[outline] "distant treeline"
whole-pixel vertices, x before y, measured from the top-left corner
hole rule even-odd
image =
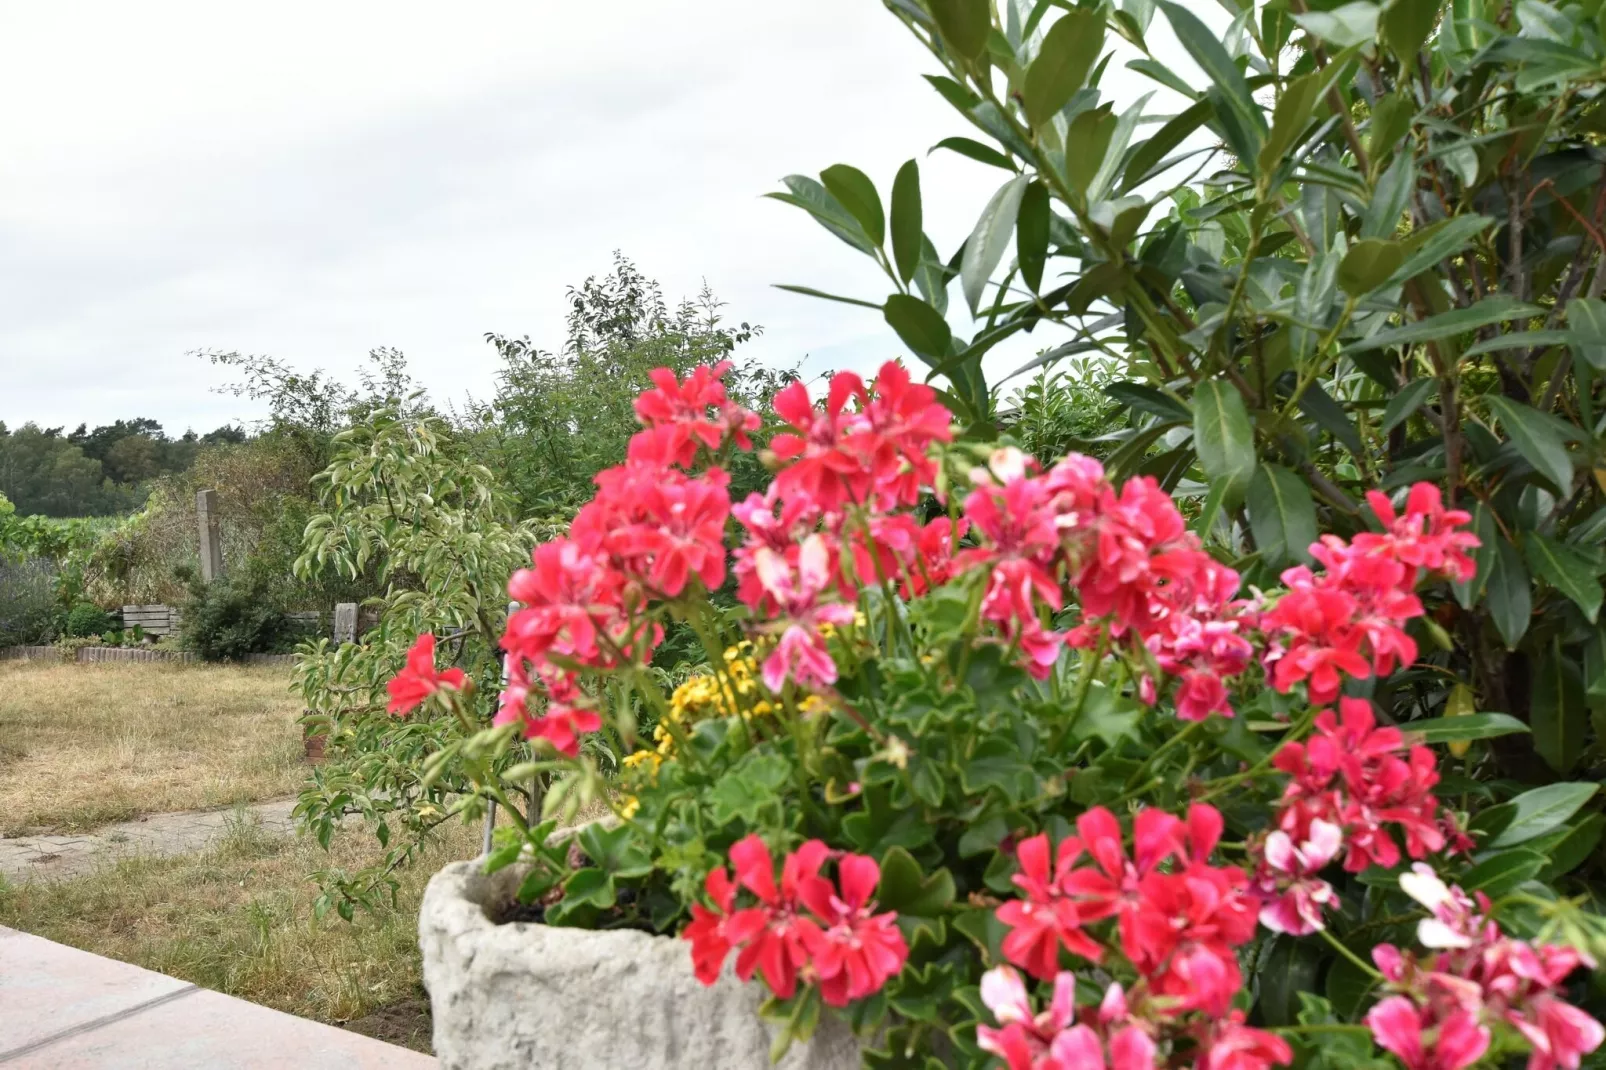
[[[174,439],[156,419],[137,418],[89,428],[85,423],[66,434],[63,427],[43,428],[30,421],[13,431],[0,421],[0,493],[11,501],[19,514],[58,517],[103,516],[126,512],[141,507],[148,496],[150,482],[158,477],[188,471],[203,446],[247,441],[245,429],[226,425],[199,436],[193,429]]]

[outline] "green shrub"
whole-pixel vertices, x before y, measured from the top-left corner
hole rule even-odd
[[[0,561],[0,647],[49,642],[56,631],[55,572],[48,562],[38,558],[30,558],[16,562]]]
[[[117,622],[113,616],[93,603],[85,602],[77,602],[68,613],[63,631],[67,636],[77,638],[103,634],[116,628]]]
[[[237,660],[254,653],[286,652],[293,646],[296,634],[287,621],[281,605],[271,597],[264,583],[257,577],[221,579],[205,585],[196,584],[184,609],[182,636],[184,648],[200,655],[206,661]]]

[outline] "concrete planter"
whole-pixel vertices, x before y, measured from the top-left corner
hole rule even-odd
[[[758,982],[745,986],[729,974],[709,988],[696,981],[684,942],[635,931],[588,931],[526,923],[496,925],[487,917],[486,906],[508,903],[522,875],[515,867],[486,878],[477,861],[451,864],[432,878],[424,896],[419,925],[424,977],[434,1012],[434,1048],[443,1070],[757,1070],[769,1067],[770,1034],[757,1012],[764,990]],[[795,1045],[777,1066],[783,1070],[855,1070],[860,1064],[858,1043],[842,1021],[826,1016],[809,1045]]]

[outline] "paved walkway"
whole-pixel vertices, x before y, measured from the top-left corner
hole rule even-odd
[[[265,1070],[292,1067],[302,1070],[434,1070],[436,1059],[353,1033],[258,1006],[143,969],[0,926],[0,1070]]]
[[[153,814],[138,820],[109,825],[88,833],[0,838],[0,873],[13,883],[37,878],[60,879],[82,875],[105,863],[129,855],[164,856],[200,851],[226,832],[229,825],[243,811],[245,818],[268,832],[291,833],[295,826],[290,816],[295,799],[283,799],[230,809]]]

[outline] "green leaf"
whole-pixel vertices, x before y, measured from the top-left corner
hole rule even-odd
[[[880,879],[875,898],[880,908],[904,914],[926,917],[939,917],[952,903],[956,893],[954,880],[947,868],[939,868],[927,877],[912,856],[904,847],[892,847],[880,860]]]
[[[863,172],[849,165],[839,164],[826,168],[821,174],[821,181],[825,188],[859,223],[873,244],[879,246],[883,244],[885,236],[885,221],[881,201],[873,183]]]
[[[895,294],[888,297],[883,309],[886,322],[896,331],[902,341],[915,353],[930,363],[939,362],[950,355],[951,331],[943,316],[927,303],[911,295]]]
[[[1547,865],[1538,873],[1538,879],[1547,883],[1551,883],[1570,872],[1589,859],[1599,844],[1606,826],[1606,815],[1595,813],[1571,824],[1559,838],[1552,840],[1547,838],[1544,852],[1548,857]]]
[[[1529,576],[1517,548],[1501,536],[1495,543],[1495,552],[1487,584],[1486,593],[1490,614],[1508,650],[1514,650],[1529,627],[1532,608]]]
[[[998,788],[1010,802],[1018,802],[1031,796],[1036,787],[1036,777],[1012,741],[995,737],[983,740],[960,770],[961,785],[967,794],[978,795],[989,787]]]
[[[1590,623],[1597,621],[1603,598],[1602,586],[1598,578],[1599,566],[1593,557],[1571,546],[1557,542],[1534,531],[1524,535],[1525,556],[1532,572],[1544,579],[1578,606]]]
[[[1547,860],[1543,854],[1526,847],[1500,853],[1485,859],[1468,870],[1457,883],[1467,892],[1482,891],[1493,899],[1508,893],[1524,882],[1534,878],[1543,868]]]
[[[1075,742],[1097,737],[1109,747],[1115,747],[1124,739],[1133,737],[1144,709],[1131,699],[1112,690],[1104,684],[1094,681],[1089,689],[1080,716],[1076,720],[1071,734]]]
[[[1168,423],[1180,423],[1192,421],[1193,413],[1183,402],[1155,387],[1135,382],[1115,382],[1104,387],[1103,393],[1126,407],[1153,415]]]
[[[1479,538],[1481,544],[1473,554],[1476,570],[1475,574],[1469,581],[1452,583],[1451,588],[1457,602],[1464,609],[1471,609],[1483,595],[1496,560],[1498,538],[1492,514],[1487,505],[1481,501],[1472,506],[1473,519],[1470,528]]]
[[[1572,344],[1576,340],[1572,332],[1560,330],[1537,330],[1533,331],[1515,331],[1502,334],[1480,341],[1466,348],[1462,355],[1466,357],[1513,349],[1543,348],[1555,345]]]
[[[1018,172],[1018,169],[1008,156],[991,147],[967,137],[956,136],[944,139],[936,144],[931,151],[944,148],[974,160],[1012,172]]]
[[[1331,1001],[1333,1009],[1346,1018],[1355,1018],[1376,982],[1372,976],[1346,958],[1338,957],[1329,966],[1325,985],[1327,996]],[[1301,1022],[1306,1022],[1308,1016],[1303,1012],[1300,1017]]]
[[[1117,118],[1107,107],[1081,113],[1070,123],[1066,135],[1066,175],[1073,188],[1085,195],[1103,165],[1119,123]]]
[[[906,285],[912,279],[920,259],[923,240],[923,216],[919,169],[916,160],[908,160],[898,171],[893,184],[891,198],[891,233],[894,262],[900,278]]]
[[[1530,693],[1530,720],[1535,751],[1559,774],[1566,775],[1584,755],[1584,735],[1589,727],[1581,674],[1576,666],[1562,654],[1558,640],[1554,640],[1535,663]]]
[[[1033,181],[1026,187],[1017,217],[1016,237],[1017,259],[1023,281],[1034,294],[1040,292],[1042,276],[1046,261],[1050,235],[1051,205],[1047,187],[1040,181]]]
[[[1247,82],[1216,32],[1212,31],[1195,15],[1185,7],[1167,0],[1158,0],[1158,4],[1170,23],[1179,42],[1220,91],[1220,99],[1235,118],[1237,126],[1252,139],[1245,161],[1257,159],[1265,129],[1265,120],[1260,107],[1253,101]]]
[[[1368,238],[1354,243],[1340,262],[1337,279],[1339,287],[1352,297],[1360,298],[1385,285],[1400,267],[1405,258],[1405,251],[1399,242],[1377,238]]]
[[[1182,77],[1164,64],[1150,58],[1141,58],[1126,62],[1126,68],[1144,74],[1190,100],[1199,100],[1201,94]],[[1216,113],[1216,107],[1211,101],[1200,101],[1206,104],[1212,118]]]
[[[1543,414],[1532,408],[1498,395],[1488,395],[1487,400],[1491,413],[1498,419],[1520,454],[1539,474],[1565,495],[1572,493],[1573,466],[1564,441]]]
[[[1287,81],[1276,103],[1270,130],[1259,156],[1258,167],[1261,175],[1269,175],[1277,170],[1298,137],[1312,122],[1315,105],[1326,81],[1325,72],[1313,72]]]
[[[1569,332],[1578,339],[1573,345],[1575,354],[1596,371],[1606,371],[1606,301],[1596,298],[1583,297],[1570,300],[1565,308]]]
[[[1300,1009],[1300,994],[1315,991],[1322,955],[1317,946],[1308,941],[1293,939],[1285,935],[1278,935],[1273,940],[1270,950],[1263,956],[1256,980],[1259,997],[1257,1009],[1268,1025],[1285,1026],[1294,1024]]]
[[[587,867],[575,871],[564,883],[565,900],[578,904],[588,904],[601,909],[611,908],[616,900],[614,883],[611,875],[598,868]]]
[[[1442,0],[1393,0],[1384,11],[1380,24],[1384,43],[1403,65],[1414,65],[1418,54],[1434,27]]]
[[[1554,784],[1528,791],[1510,801],[1512,816],[1502,831],[1486,846],[1492,848],[1510,847],[1529,841],[1562,825],[1592,799],[1598,789],[1597,784],[1572,782]]]
[[[1392,397],[1385,408],[1379,427],[1380,434],[1386,434],[1411,416],[1438,387],[1437,380],[1430,378],[1414,379]]]
[[[937,25],[943,41],[956,54],[967,59],[977,59],[984,51],[992,26],[989,0],[927,0],[927,4]]]
[[[774,192],[764,195],[805,209],[823,226],[849,245],[867,254],[872,254],[875,244],[869,241],[861,224],[824,186],[814,179],[800,175],[789,175],[782,180],[791,192],[785,193]]]
[[[833,294],[810,287],[792,284],[775,284],[775,288],[781,289],[785,291],[846,304],[873,309],[879,311],[882,307],[872,302],[846,296]]]
[[[992,273],[1002,258],[1014,231],[1019,207],[1029,180],[1024,174],[1007,182],[995,193],[982,213],[965,245],[960,272],[962,287],[973,315],[978,312],[980,302]]]
[[[1394,328],[1387,329],[1343,347],[1341,353],[1412,343],[1434,341],[1455,336],[1480,327],[1541,314],[1544,310],[1537,306],[1519,301],[1509,295],[1495,294],[1464,308],[1459,308]]]
[[[1055,116],[1085,83],[1102,50],[1106,30],[1104,16],[1098,8],[1078,8],[1065,13],[1048,30],[1037,55],[1026,71],[1023,88],[1024,111],[1032,128],[1041,127]]]
[[[1320,428],[1331,434],[1358,458],[1362,453],[1363,445],[1354,423],[1339,404],[1319,383],[1313,382],[1300,398],[1300,407]]]
[[[1414,98],[1404,93],[1397,92],[1381,98],[1374,106],[1368,132],[1367,150],[1374,159],[1385,159],[1399,140],[1408,132],[1416,109]],[[1414,185],[1414,169],[1408,172],[1411,181],[1406,186]]]
[[[1274,568],[1291,561],[1307,562],[1312,560],[1307,548],[1318,540],[1318,531],[1314,503],[1305,482],[1293,472],[1277,464],[1259,464],[1249,485],[1246,501],[1252,533],[1264,561]]]
[[[1466,715],[1419,720],[1401,724],[1401,730],[1420,735],[1425,743],[1431,744],[1484,739],[1529,732],[1529,727],[1519,720],[1504,713],[1478,713]]]
[[[1219,379],[1207,379],[1199,383],[1193,398],[1195,448],[1202,467],[1212,482],[1225,481],[1230,493],[1243,494],[1254,475],[1256,464],[1253,429],[1242,398],[1234,385]]]
[[[1464,249],[1493,223],[1491,216],[1467,215],[1438,221],[1414,231],[1404,242],[1405,258],[1390,281],[1402,281],[1415,275]]]
[[[593,822],[584,826],[577,837],[582,848],[593,864],[606,872],[625,878],[643,877],[652,870],[651,858],[646,849],[637,839],[635,828],[627,823],[608,828],[600,822]]]
[[[1149,172],[1164,161],[1167,156],[1213,115],[1213,106],[1209,100],[1200,100],[1169,120],[1149,139],[1139,144],[1127,161],[1118,193],[1124,194],[1139,185],[1150,176]]]
[[[1353,0],[1328,11],[1314,11],[1293,15],[1294,21],[1312,35],[1341,49],[1368,43],[1376,39],[1380,10],[1378,5],[1367,0]]]

